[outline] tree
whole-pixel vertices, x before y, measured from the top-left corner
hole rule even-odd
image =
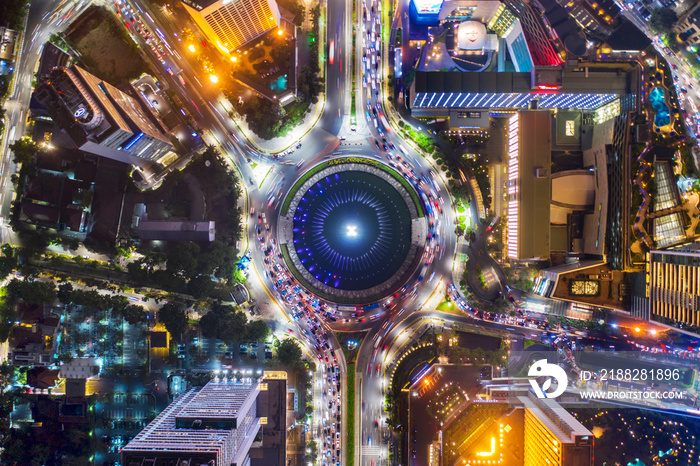
[[[266,339],[269,335],[270,331],[269,327],[267,323],[261,320],[256,320],[249,323],[246,330],[247,340],[250,341],[261,341]]]
[[[27,164],[33,162],[34,159],[38,151],[37,145],[28,137],[24,137],[15,141],[15,142],[9,145],[9,147],[12,151],[14,155],[13,162],[16,164]]]
[[[297,362],[301,360],[302,353],[300,348],[294,340],[290,339],[284,339],[279,345],[277,352],[277,357],[280,362],[281,363],[286,366],[292,366]]]
[[[127,269],[131,277],[134,281],[142,283],[147,281],[149,277],[148,272],[140,263],[131,262],[127,264]]]
[[[655,8],[651,10],[651,14],[648,20],[650,28],[655,32],[661,34],[667,34],[671,32],[678,18],[674,10],[669,8]]]
[[[7,284],[6,291],[8,297],[12,302],[21,299],[26,303],[32,305],[46,305],[53,304],[57,297],[54,282],[44,282],[25,280],[21,281],[14,279]]]
[[[188,320],[187,315],[182,306],[179,303],[169,302],[161,307],[158,312],[158,320],[163,323],[170,334],[177,339],[187,330],[188,324]]]
[[[222,241],[217,240],[212,242],[207,246],[206,251],[200,254],[197,258],[197,269],[200,274],[210,275],[214,275],[219,278],[226,279],[230,278],[233,273],[233,269],[237,260],[235,248]]]
[[[219,325],[219,319],[214,311],[210,310],[208,313],[201,317],[199,323],[200,329],[204,337],[209,338],[216,338],[218,333]]]
[[[73,287],[71,283],[63,283],[58,286],[57,298],[64,304],[68,304],[72,302]]]
[[[167,261],[166,269],[172,274],[190,278],[196,273],[197,265],[197,257],[200,252],[200,247],[196,243],[185,241],[180,241],[168,252],[166,261]]]
[[[221,323],[221,325],[218,338],[225,342],[228,345],[233,344],[234,341],[240,341],[246,336],[247,324],[247,317],[245,313],[241,311],[234,311],[230,308],[232,311],[227,313],[225,318]]]
[[[199,324],[203,335],[208,338],[219,338],[227,344],[231,344],[235,341],[241,341],[246,337],[247,323],[247,316],[241,311],[236,311],[233,307],[216,304],[210,311],[201,318]]]
[[[143,307],[138,305],[129,305],[124,308],[122,314],[123,318],[131,325],[135,325],[142,322],[146,322],[146,314]]]
[[[210,296],[214,290],[214,284],[209,276],[203,275],[205,276],[200,275],[191,279],[190,280],[187,286],[188,291],[193,297],[198,299],[205,297]]]

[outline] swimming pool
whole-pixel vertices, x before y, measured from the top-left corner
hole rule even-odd
[[[665,102],[664,89],[659,87],[654,87],[649,94],[649,100],[653,109],[656,111],[654,122],[656,127],[662,127],[670,124],[670,110]]]
[[[281,93],[287,89],[287,75],[285,74],[274,80],[268,83],[268,87],[277,94]]]

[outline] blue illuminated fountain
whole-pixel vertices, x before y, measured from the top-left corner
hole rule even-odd
[[[317,280],[327,286],[341,290],[365,290],[384,283],[397,273],[406,259],[411,247],[411,214],[404,198],[388,181],[372,173],[361,171],[342,171],[322,178],[306,189],[293,213],[293,246],[302,266]]]

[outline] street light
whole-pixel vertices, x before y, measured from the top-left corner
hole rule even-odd
[[[196,50],[195,46],[192,44],[191,43],[188,47],[189,51],[194,53]]]
[[[210,79],[213,83],[217,83],[219,79],[216,75],[210,75]]]

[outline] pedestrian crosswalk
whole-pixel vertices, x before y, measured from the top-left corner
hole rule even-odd
[[[378,446],[362,446],[361,449],[361,455],[364,456],[372,456],[376,458],[379,457],[379,456],[381,452],[381,448]]]

